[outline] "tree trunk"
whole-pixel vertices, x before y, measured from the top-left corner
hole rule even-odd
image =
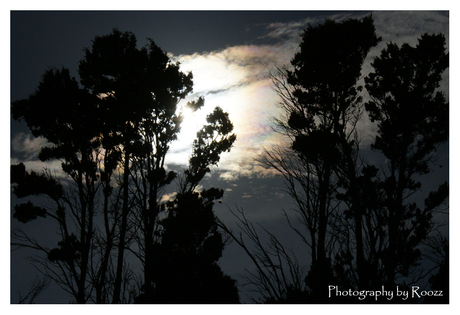
[[[122,220],[120,230],[120,237],[118,251],[116,276],[114,286],[114,290],[112,303],[116,304],[120,303],[120,298],[122,278],[122,274],[124,258],[125,241],[127,226],[127,219],[129,210],[128,206],[129,198],[128,192],[129,180],[129,162],[130,154],[128,149],[126,149],[125,154],[124,162],[123,185],[123,195],[122,216]]]

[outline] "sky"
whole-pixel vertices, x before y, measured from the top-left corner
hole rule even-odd
[[[283,138],[272,131],[271,118],[281,115],[269,76],[270,72],[287,64],[297,51],[301,31],[309,24],[323,23],[326,18],[338,20],[368,15],[371,11],[314,11],[298,10],[292,11],[277,10],[269,11],[128,11],[97,12],[93,11],[11,12],[10,101],[26,98],[37,86],[42,74],[51,67],[66,67],[78,79],[77,66],[83,55],[83,47],[90,47],[94,36],[108,34],[114,28],[135,33],[139,47],[147,43],[146,38],[151,38],[175,61],[180,62],[182,72],[192,71],[194,79],[194,91],[184,102],[203,96],[206,104],[199,112],[186,114],[179,140],[172,146],[168,161],[170,168],[185,166],[191,153],[191,144],[199,127],[203,125],[205,116],[218,105],[228,113],[238,138],[231,151],[222,155],[220,163],[202,183],[204,188],[217,187],[225,190],[223,202],[216,205],[215,210],[219,218],[235,228],[235,221],[229,210],[244,209],[249,219],[271,230],[290,246],[300,249],[303,245],[288,229],[281,210],[292,208],[292,202],[283,189],[283,184],[273,171],[259,164],[256,159],[266,146],[283,143]],[[382,42],[370,51],[363,68],[363,76],[371,70],[370,62],[388,42],[415,44],[421,33],[444,33],[449,42],[449,16],[448,12],[422,11],[383,11],[373,10],[373,14],[377,35],[382,37]],[[44,141],[31,136],[24,123],[10,121],[10,165],[23,161],[27,167],[38,171],[44,167],[59,169],[59,163],[42,163],[37,160],[37,153]],[[35,274],[24,259],[27,254],[14,252],[11,257],[11,302],[16,303],[18,292],[25,293],[27,284]],[[245,268],[253,268],[236,245],[232,244],[225,251],[220,263],[224,272],[239,280]],[[35,302],[51,301],[55,303],[67,302],[65,295],[44,292]],[[364,147],[370,143],[375,128],[365,122],[360,127],[366,136],[362,139]],[[431,177],[433,185],[448,178],[449,166]],[[448,166],[448,145],[439,151],[440,162]],[[449,71],[446,71],[441,88],[449,96]],[[40,234],[43,227],[38,222],[29,228]],[[300,259],[307,267],[308,261]]]

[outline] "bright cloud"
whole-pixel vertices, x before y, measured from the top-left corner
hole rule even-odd
[[[181,63],[181,69],[185,72],[192,71],[194,79],[194,92],[191,99],[201,96],[205,96],[205,106],[198,112],[185,117],[179,141],[172,146],[170,162],[185,165],[190,155],[190,146],[198,130],[205,122],[206,115],[212,111],[214,107],[219,106],[228,113],[234,125],[234,131],[237,135],[237,139],[230,153],[223,154],[219,166],[223,179],[234,179],[240,176],[248,176],[256,174],[266,177],[270,172],[255,162],[254,158],[263,151],[261,146],[277,142],[278,135],[271,130],[270,120],[279,113],[277,96],[272,87],[272,83],[269,75],[275,68],[287,64],[295,52],[291,46],[284,47],[279,44],[274,46],[265,45],[257,46],[253,45],[228,47],[224,50],[207,53],[173,57]]]
[[[198,130],[205,124],[206,115],[212,112],[217,105],[228,113],[234,125],[234,131],[237,135],[237,139],[230,153],[223,153],[218,169],[223,179],[232,180],[242,176],[270,176],[274,173],[255,161],[264,148],[282,141],[282,137],[271,130],[271,118],[279,116],[281,112],[277,105],[279,99],[274,91],[269,75],[277,67],[287,66],[298,49],[300,34],[309,24],[324,23],[324,17],[288,23],[274,23],[266,25],[266,35],[259,38],[265,43],[260,45],[238,45],[215,51],[176,56],[170,55],[172,59],[181,63],[181,70],[185,72],[192,71],[194,80],[193,94],[180,105],[201,96],[205,97],[205,107],[194,113],[186,112],[179,139],[171,147],[168,159],[169,164],[187,166],[191,153],[191,146]],[[430,12],[393,12],[384,11],[373,13],[377,34],[382,37],[382,42],[370,52],[363,68],[363,77],[372,70],[371,62],[390,40],[399,44],[403,42],[415,44],[418,37],[423,33],[444,33],[448,37],[449,18],[444,13]],[[12,142],[12,149],[29,159],[33,159],[41,146],[47,144],[44,139],[36,139],[20,133]],[[331,19],[341,20],[351,16],[360,18],[366,13],[357,12],[330,16]],[[372,135],[373,125],[365,119],[360,125],[361,130],[366,130],[368,135]],[[448,93],[448,71],[446,72],[442,88]],[[372,137],[368,136],[364,141],[370,141]]]
[[[162,195],[161,200],[160,198],[160,202],[166,202],[174,200],[174,199],[177,194],[177,192],[172,192],[174,193],[166,194]]]
[[[181,63],[181,69],[186,72],[192,71],[194,78],[194,93],[192,97],[204,96],[206,106],[199,112],[185,118],[183,131],[179,141],[172,148],[173,163],[185,165],[190,155],[190,146],[198,129],[205,123],[205,116],[212,111],[215,106],[219,106],[228,112],[233,123],[237,139],[230,153],[223,154],[218,168],[223,179],[233,180],[241,176],[270,176],[272,173],[254,160],[262,151],[262,147],[281,142],[281,136],[273,132],[270,125],[271,118],[279,115],[280,111],[277,105],[278,99],[268,74],[277,67],[287,65],[297,51],[301,32],[309,24],[324,23],[324,18],[286,23],[274,23],[266,25],[267,33],[264,37],[275,42],[270,45],[243,45],[230,47],[217,51],[170,57]],[[363,77],[371,71],[371,61],[389,41],[415,43],[417,38],[424,32],[434,33],[443,32],[448,36],[448,17],[441,13],[431,12],[382,12],[373,13],[378,36],[382,36],[382,42],[370,52],[363,69]],[[370,142],[375,128],[369,121],[363,120],[360,124],[360,129],[368,131],[362,141]],[[341,20],[348,18],[351,14],[338,14],[330,19]],[[365,13],[352,13],[353,17],[362,17]]]

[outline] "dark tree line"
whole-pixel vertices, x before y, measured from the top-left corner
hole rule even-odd
[[[295,221],[285,212],[289,224],[305,243],[311,260],[308,275],[302,275],[295,253],[289,252],[268,230],[269,242],[264,245],[254,225],[246,219],[242,210],[237,215],[240,231],[227,231],[246,251],[255,263],[256,268],[247,278],[249,283],[261,291],[261,302],[274,303],[309,303],[354,302],[350,300],[328,298],[328,285],[338,285],[346,289],[376,290],[385,285],[386,289],[406,288],[431,274],[430,285],[448,292],[448,242],[435,236],[440,224],[432,216],[442,210],[448,199],[448,182],[441,183],[437,190],[430,192],[422,191],[421,178],[430,172],[436,157],[436,149],[448,140],[448,103],[439,88],[443,73],[448,66],[444,35],[423,34],[415,47],[389,43],[372,62],[373,71],[364,79],[360,71],[370,49],[381,41],[376,35],[372,15],[361,19],[350,19],[339,22],[328,20],[318,25],[309,25],[302,34],[298,52],[291,61],[291,67],[279,68],[272,78],[284,115],[275,119],[276,131],[286,136],[290,145],[267,148],[260,161],[278,172],[285,182],[285,189],[294,202]],[[386,161],[379,165],[368,161],[362,151],[361,139],[366,135],[358,125],[367,116],[377,129],[371,149]],[[433,270],[425,271],[419,267],[422,257],[435,262]],[[428,249],[439,247],[445,250],[434,253]],[[363,98],[364,92],[369,95],[367,103]],[[438,302],[448,301],[448,296]]]
[[[218,107],[207,116],[207,123],[197,134],[188,168],[182,175],[166,168],[168,152],[172,142],[177,139],[183,117],[179,104],[193,89],[193,77],[191,73],[185,74],[151,39],[146,47],[138,48],[135,34],[114,30],[111,34],[95,37],[91,48],[86,48],[78,69],[80,82],[70,76],[68,68],[46,70],[35,92],[26,99],[13,102],[12,111],[14,120],[25,121],[33,136],[45,138],[49,144],[41,149],[38,157],[41,161],[60,160],[63,175],[27,170],[23,163],[11,166],[12,191],[17,197],[27,201],[14,206],[13,217],[23,223],[38,219],[55,220],[45,224],[51,228],[57,227],[58,244],[42,244],[19,228],[13,232],[12,246],[31,248],[39,252],[33,262],[47,280],[52,280],[72,296],[75,303],[239,303],[236,281],[222,272],[217,262],[221,256],[226,241],[219,229],[213,209],[214,202],[223,197],[223,190],[215,188],[196,191],[197,187],[211,167],[218,164],[221,153],[230,150],[236,138],[228,114]],[[178,187],[176,196],[171,200],[161,201],[166,188],[175,183]],[[139,258],[143,271],[135,270],[129,264],[128,257]],[[205,99],[200,98],[187,104],[193,110],[201,109]]]

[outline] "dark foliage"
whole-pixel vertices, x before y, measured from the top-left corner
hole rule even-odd
[[[33,195],[45,195],[49,196],[52,200],[57,200],[61,198],[63,194],[63,188],[61,184],[56,180],[50,177],[45,174],[38,174],[32,170],[30,173],[26,172],[25,164],[19,162],[19,164],[11,166],[11,184],[14,184],[13,189],[13,193],[19,198],[21,198]]]
[[[26,99],[12,102],[13,119],[25,121],[34,136],[46,139],[50,143],[41,149],[39,157],[42,161],[60,160],[63,173],[60,178],[48,171],[39,174],[33,171],[27,172],[23,163],[11,166],[11,182],[14,194],[19,198],[34,196],[48,198],[36,200],[44,206],[37,206],[30,201],[15,206],[13,217],[24,223],[40,217],[55,219],[59,239],[55,248],[49,249],[21,230],[15,231],[13,245],[35,249],[43,254],[34,260],[47,279],[51,279],[74,297],[76,303],[123,303],[132,302],[137,295],[137,302],[174,303],[237,303],[239,299],[235,281],[222,273],[217,263],[225,244],[218,229],[212,208],[214,201],[222,197],[223,191],[212,188],[198,194],[194,190],[207,172],[219,162],[221,152],[229,151],[236,138],[228,114],[218,108],[208,116],[207,123],[198,134],[187,175],[175,200],[167,204],[160,201],[163,190],[177,178],[177,172],[166,170],[166,158],[171,142],[177,139],[183,117],[177,104],[193,90],[192,73],[185,74],[151,39],[147,46],[139,49],[134,34],[114,29],[110,34],[96,37],[79,65],[80,85],[66,68],[46,71],[36,91]],[[133,287],[135,273],[126,262],[130,252],[143,263],[143,295]],[[197,110],[203,106],[204,98],[187,103],[190,108]]]
[[[298,52],[291,61],[292,68],[279,69],[272,77],[284,116],[275,120],[278,131],[291,141],[287,147],[276,146],[266,150],[262,162],[278,171],[286,183],[286,190],[293,199],[295,215],[302,228],[293,223],[285,211],[289,225],[307,245],[312,262],[305,280],[306,288],[296,282],[298,274],[286,282],[284,277],[280,279],[268,264],[272,259],[270,255],[283,257],[282,261],[292,273],[292,258],[283,255],[287,249],[272,238],[267,245],[263,246],[251,223],[242,215],[242,231],[254,241],[256,249],[253,254],[237,234],[226,230],[246,251],[255,264],[257,271],[249,273],[249,282],[260,290],[266,303],[357,303],[349,298],[328,298],[327,287],[330,283],[355,290],[377,290],[384,285],[387,290],[410,289],[409,283],[417,283],[430,274],[421,268],[420,261],[428,258],[426,246],[439,226],[433,217],[448,198],[448,183],[442,183],[437,190],[430,192],[422,191],[421,178],[430,172],[439,146],[448,140],[448,104],[439,88],[443,73],[448,66],[444,35],[422,35],[417,46],[389,44],[373,62],[374,71],[363,79],[371,100],[364,104],[361,69],[368,52],[381,40],[376,35],[372,15],[361,19],[350,19],[339,22],[328,20],[323,24],[308,27],[302,34]],[[363,135],[358,127],[365,109],[378,130],[371,148],[387,161],[380,165],[369,162],[361,152],[360,140]],[[446,287],[447,265],[444,261],[439,267],[438,275],[431,275],[430,286]],[[433,298],[408,302],[398,298],[388,303],[432,302]],[[441,304],[447,299],[438,299]]]
[[[448,140],[448,105],[442,92],[437,91],[444,71],[448,66],[448,56],[446,52],[444,34],[433,35],[423,34],[415,47],[404,44],[400,47],[390,42],[372,64],[375,71],[365,78],[367,90],[372,100],[365,105],[372,121],[377,123],[378,133],[372,146],[374,150],[382,153],[387,160],[388,167],[380,170],[384,178],[381,183],[382,202],[380,206],[386,213],[385,225],[387,226],[388,243],[382,253],[382,260],[385,266],[385,283],[393,287],[398,273],[404,276],[408,276],[412,267],[416,265],[421,256],[419,245],[424,241],[433,228],[433,210],[445,200],[448,194],[447,183],[441,185],[438,191],[430,193],[423,209],[413,202],[408,202],[407,197],[421,190],[421,184],[415,176],[430,173],[430,164],[434,159],[434,153],[439,145]]]
[[[154,259],[153,272],[153,281],[155,285],[153,293],[150,297],[145,295],[138,298],[138,303],[184,303],[188,304],[197,303],[239,303],[238,291],[236,285],[236,281],[223,274],[217,263],[221,256],[224,246],[222,235],[218,230],[216,219],[212,210],[214,201],[220,199],[223,195],[223,191],[211,188],[200,193],[192,192],[182,193],[176,196],[174,200],[167,203],[167,217],[160,221],[161,230],[159,231],[161,242],[156,244],[154,250],[156,254]]]
[[[46,209],[45,209],[41,207],[34,206],[29,200],[27,203],[23,203],[15,206],[14,208],[15,212],[13,213],[13,217],[17,219],[19,221],[23,223],[25,223],[29,221],[34,220],[38,217],[46,217]]]
[[[363,263],[361,225],[357,201],[358,197],[356,180],[357,162],[355,150],[357,144],[353,139],[353,131],[360,116],[361,88],[356,84],[359,79],[362,65],[370,48],[376,45],[380,40],[376,35],[372,17],[368,16],[360,20],[350,19],[340,22],[328,20],[323,24],[308,27],[302,35],[300,50],[291,61],[294,71],[287,71],[287,82],[291,88],[293,106],[287,106],[288,123],[284,127],[293,138],[292,148],[298,155],[299,162],[308,166],[311,174],[304,174],[313,183],[304,194],[308,198],[317,198],[312,207],[304,210],[310,218],[307,228],[311,236],[311,247],[313,251],[312,264],[306,281],[315,296],[324,296],[326,285],[322,278],[333,280],[330,260],[332,253],[327,253],[327,239],[333,225],[333,218],[337,213],[334,196],[337,185],[347,185],[347,192],[352,200],[349,212],[355,219],[357,226],[355,230],[359,264]]]

